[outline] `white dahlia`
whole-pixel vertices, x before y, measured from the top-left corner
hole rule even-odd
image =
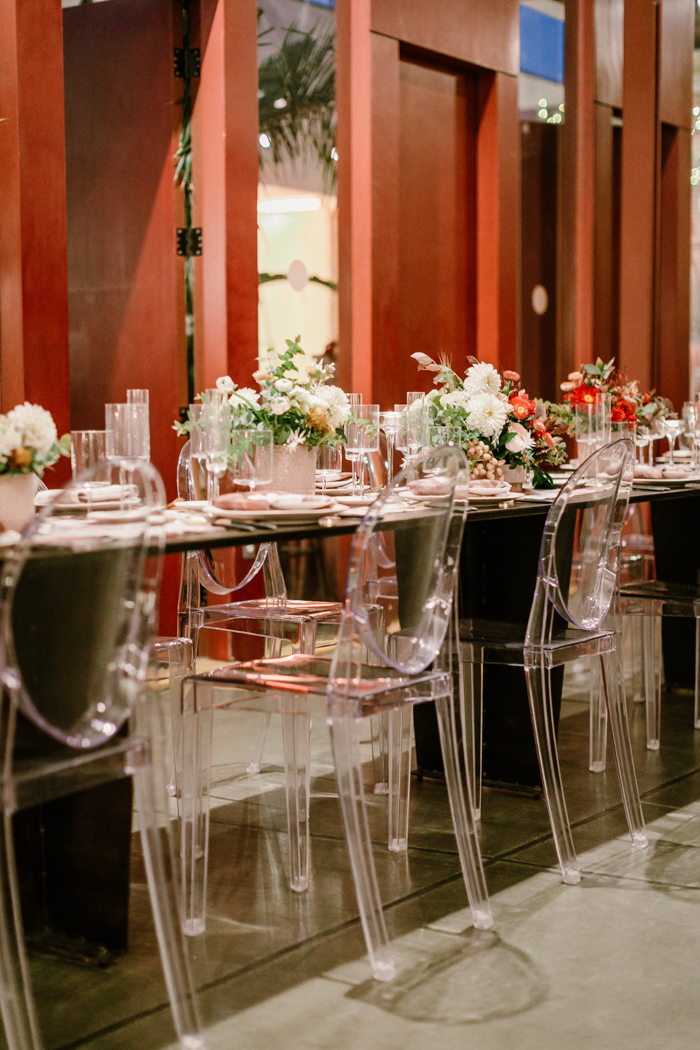
[[[507,407],[494,393],[481,392],[471,397],[466,406],[466,410],[469,415],[468,422],[469,428],[477,430],[485,437],[499,436],[507,420]]]
[[[235,383],[229,375],[217,378],[216,383],[216,390],[222,393],[229,394],[234,390]]]
[[[57,440],[57,431],[51,414],[40,406],[26,402],[22,405],[17,405],[8,413],[8,417],[14,427],[22,436],[22,441],[15,446],[23,445],[29,448],[35,449],[37,453],[44,454],[48,452]]]
[[[494,395],[498,394],[501,388],[501,378],[495,367],[489,363],[482,362],[472,366],[467,370],[464,387],[470,396],[482,393],[488,393]]]
[[[336,428],[342,426],[348,421],[351,412],[349,402],[346,394],[341,388],[331,385],[327,385],[318,389],[317,393],[320,399],[323,401],[329,412],[329,423],[331,427]]]
[[[3,415],[0,418],[0,457],[7,460],[14,450],[22,445],[22,436],[7,416]]]
[[[232,392],[228,400],[229,405],[238,408],[244,407],[257,406],[260,398],[260,393],[250,388],[243,387]]]
[[[459,388],[449,392],[440,394],[441,405],[449,407],[466,409],[471,396],[467,391]]]

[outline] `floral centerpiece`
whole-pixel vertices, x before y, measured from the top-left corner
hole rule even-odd
[[[0,415],[0,476],[36,474],[41,477],[45,469],[55,464],[61,456],[70,456],[70,437],[67,433],[59,440],[54,420],[49,412],[40,406],[27,402],[16,406],[9,413]]]
[[[670,401],[655,395],[654,391],[647,393],[640,392],[638,381],[629,381],[621,371],[615,367],[615,359],[604,362],[599,357],[594,364],[583,364],[578,371],[570,373],[567,380],[560,385],[563,392],[563,404],[548,404],[549,412],[559,423],[563,431],[570,436],[575,436],[575,407],[579,404],[594,403],[599,394],[611,394],[611,421],[649,425],[653,420],[674,413]]]
[[[68,433],[59,439],[54,421],[50,413],[40,406],[27,402],[16,406],[9,413],[0,415],[0,526],[6,530],[21,531],[31,520],[34,515],[34,499],[37,489],[37,478],[42,476],[45,469],[55,464],[61,456],[70,456],[70,437]]]
[[[253,376],[260,389],[239,386],[227,375],[216,380],[216,389],[226,396],[232,431],[238,428],[253,428],[272,431],[274,444],[273,475],[272,487],[288,491],[313,492],[315,487],[316,448],[321,444],[337,446],[345,442],[343,426],[351,416],[350,402],[343,390],[329,382],[334,376],[334,364],[307,364],[303,376],[294,360],[305,353],[297,340],[287,340],[287,349],[280,354],[270,353],[268,367],[255,372]],[[178,434],[189,433],[192,422],[174,424]]]
[[[437,388],[426,395],[428,424],[460,428],[462,436],[461,444],[469,461],[471,478],[502,479],[505,471],[521,468],[533,472],[535,485],[549,487],[553,484],[545,468],[560,464],[566,460],[566,451],[556,423],[543,402],[533,399],[521,386],[518,372],[505,370],[502,377],[494,366],[470,357],[470,365],[463,380],[446,362],[438,363],[422,352],[412,355],[421,369],[436,373],[434,379]]]

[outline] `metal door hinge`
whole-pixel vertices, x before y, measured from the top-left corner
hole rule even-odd
[[[186,228],[177,228],[177,255],[187,257],[202,255],[202,228],[196,228],[188,227]]]
[[[199,78],[201,74],[201,57],[199,48],[174,48],[174,74],[176,78],[185,79]]]

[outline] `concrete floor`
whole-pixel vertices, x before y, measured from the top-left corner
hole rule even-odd
[[[273,722],[262,775],[245,774],[250,726],[243,715],[217,714],[208,930],[190,943],[209,1050],[365,1050],[422,1049],[519,1050],[687,1050],[696,1043],[700,1016],[700,735],[693,731],[691,694],[673,693],[664,696],[661,752],[645,751],[643,708],[632,706],[637,771],[652,843],[646,851],[631,850],[611,754],[608,773],[594,775],[587,772],[588,710],[580,699],[583,678],[568,678],[559,740],[569,810],[584,875],[579,887],[564,887],[557,872],[544,802],[494,793],[484,794],[481,839],[496,924],[494,933],[471,931],[444,785],[427,781],[413,784],[408,854],[390,854],[386,849],[386,797],[370,797],[377,869],[399,973],[394,984],[380,986],[370,979],[341,829],[325,725],[315,726],[312,806],[312,883],[307,895],[292,895],[286,884],[286,837],[278,729]],[[32,960],[37,1002],[48,1049],[133,1050],[170,1046],[174,1040],[135,837],[129,953],[110,968],[93,972],[47,957]]]

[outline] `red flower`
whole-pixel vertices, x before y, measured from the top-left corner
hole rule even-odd
[[[534,420],[532,423],[532,429],[540,434],[546,433],[546,425],[540,420]]]
[[[555,443],[550,433],[546,432],[545,431],[544,438],[547,444],[551,448],[555,448]]]
[[[511,370],[504,370],[503,376],[506,380],[510,380],[516,382],[520,379],[520,375],[516,372]]]
[[[512,408],[512,413],[515,418],[520,421],[525,419],[536,411],[536,402],[529,399],[525,391],[521,391],[510,395],[509,402]]]
[[[588,403],[593,404],[596,400],[598,392],[595,388],[584,383],[583,383],[564,394],[564,400],[569,402],[572,407],[578,404],[584,404]]]
[[[611,422],[624,422],[636,418],[636,407],[626,400],[622,398],[614,404],[611,410]]]
[[[642,399],[642,403],[645,407],[650,401],[650,396],[648,393],[644,393]]]

